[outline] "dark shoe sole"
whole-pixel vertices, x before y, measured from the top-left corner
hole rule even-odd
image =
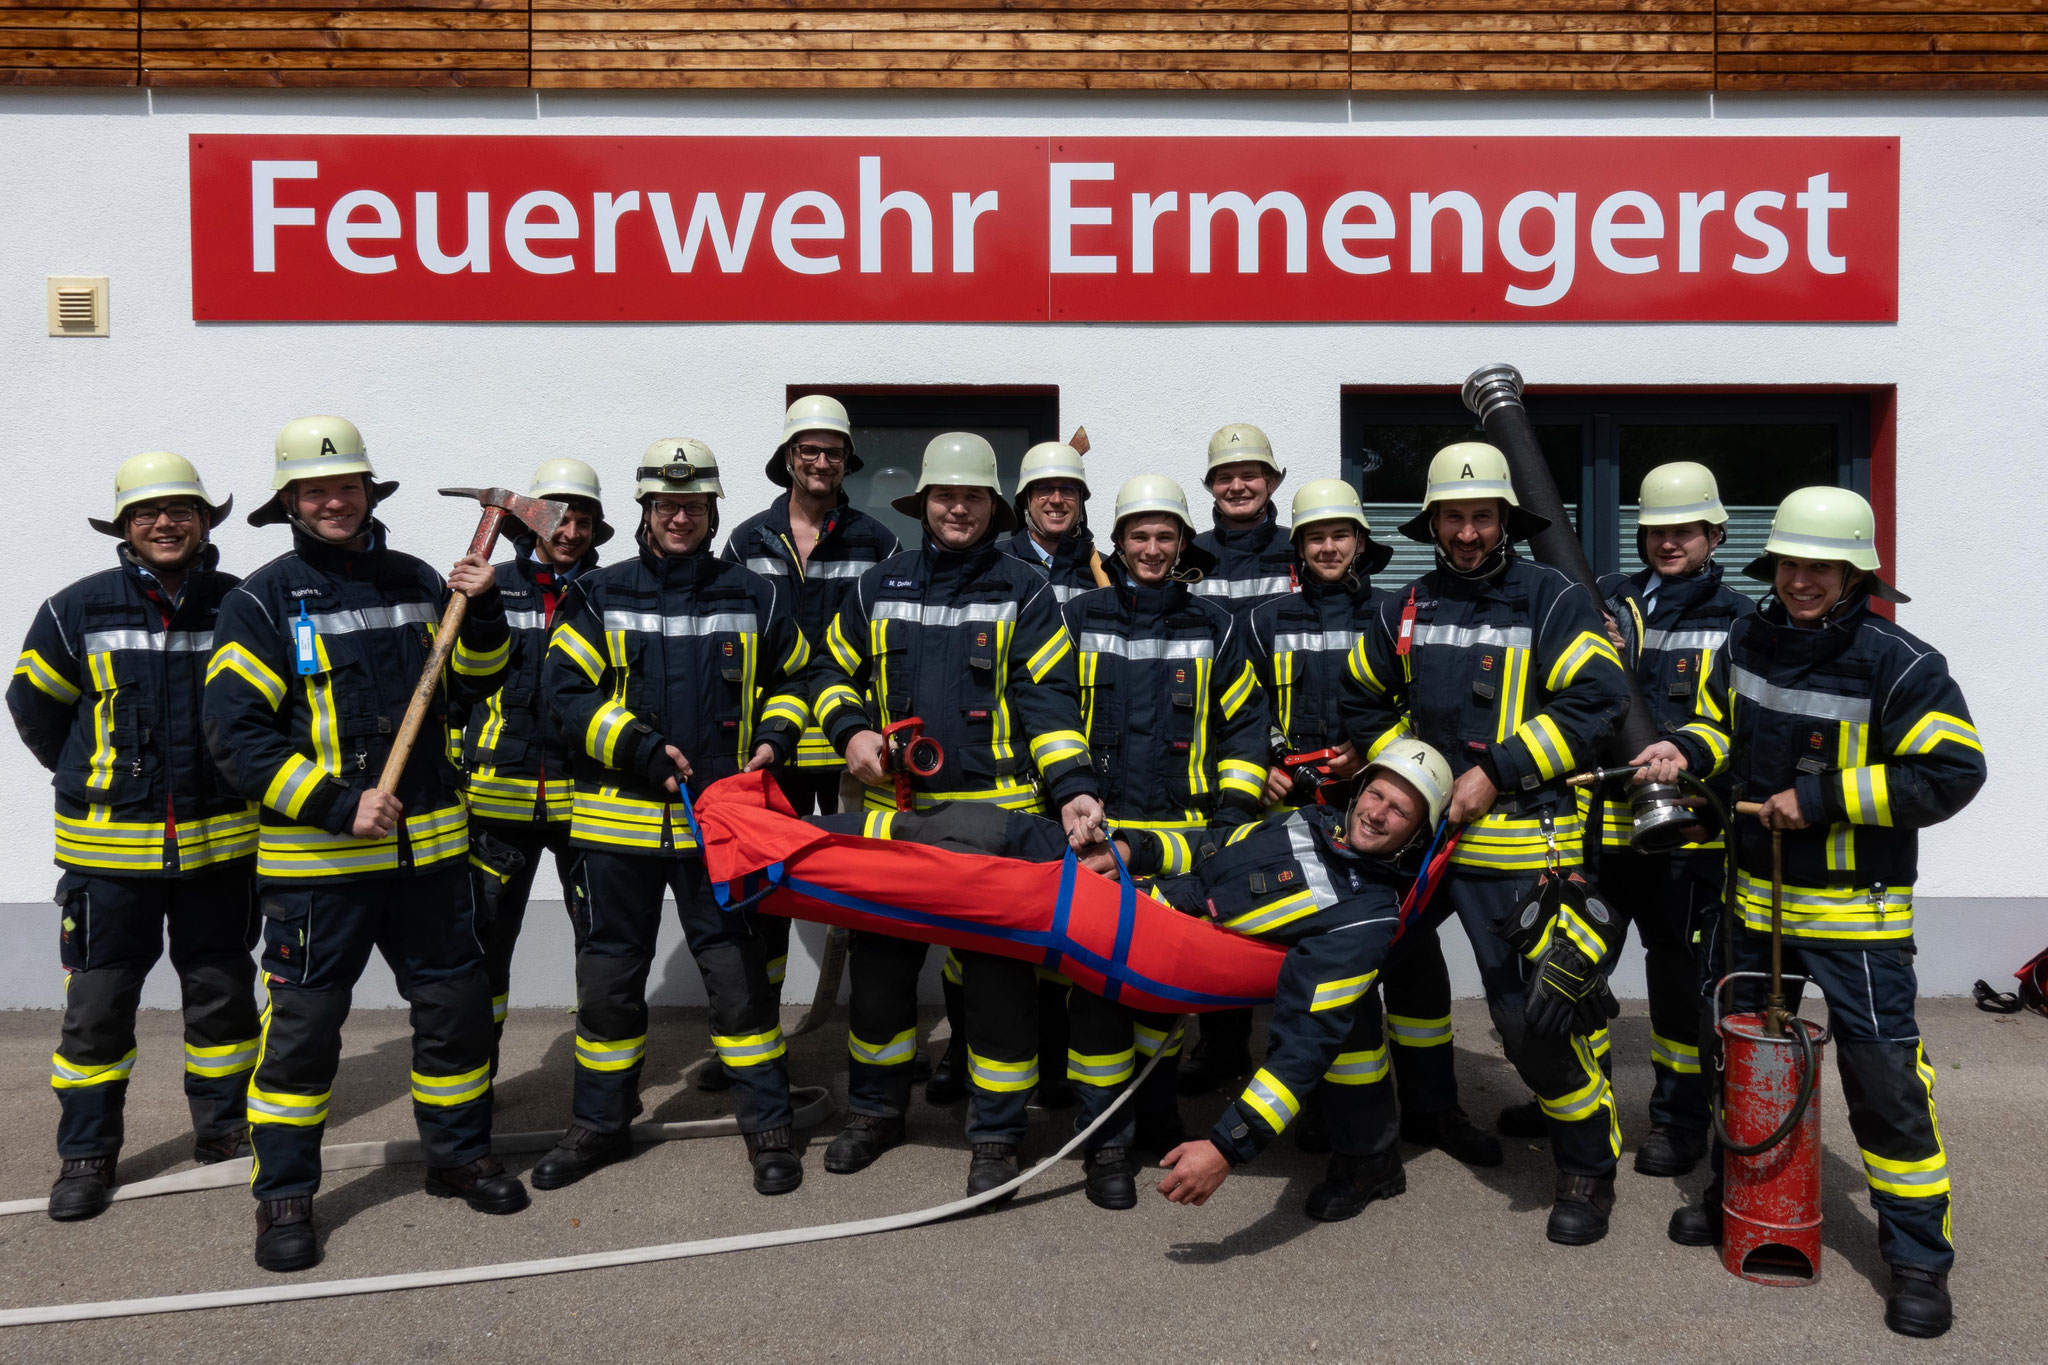
[[[753,1183],[756,1193],[765,1196],[776,1196],[793,1192],[803,1184],[803,1176],[800,1168],[792,1177],[770,1180],[765,1180],[757,1175]]]
[[[536,1166],[528,1176],[534,1189],[546,1191],[563,1188],[576,1183],[599,1170],[624,1158],[631,1153],[622,1152],[616,1155],[607,1155],[560,1175],[549,1173],[544,1175],[542,1166]]]
[[[110,1190],[101,1194],[96,1202],[59,1206],[53,1201],[48,1209],[48,1215],[52,1221],[63,1222],[86,1221],[103,1214],[112,1201]]]
[[[318,1265],[323,1257],[316,1240],[307,1251],[287,1256],[275,1256],[267,1257],[261,1249],[256,1252],[255,1261],[259,1268],[275,1273],[288,1274],[310,1269]]]
[[[1085,1193],[1088,1201],[1096,1207],[1111,1211],[1127,1210],[1135,1207],[1137,1202],[1136,1191],[1134,1186],[1128,1193],[1112,1195],[1108,1194],[1100,1194],[1093,1188],[1086,1188]]]
[[[460,1198],[477,1212],[492,1215],[505,1215],[522,1211],[530,1206],[530,1198],[523,1185],[515,1183],[509,1192],[495,1199],[476,1196],[462,1191],[430,1176],[424,1183],[425,1193],[438,1198]]]
[[[1305,1215],[1314,1220],[1326,1223],[1344,1221],[1356,1216],[1370,1204],[1380,1200],[1393,1198],[1406,1192],[1405,1171],[1367,1190],[1355,1203],[1348,1199],[1342,1203],[1325,1203],[1318,1209],[1317,1191],[1312,1190],[1304,1209]]]
[[[900,1145],[901,1139],[878,1148],[868,1155],[857,1158],[836,1157],[828,1151],[823,1159],[823,1167],[829,1174],[852,1174],[866,1169],[878,1160],[880,1156]]]
[[[1933,1321],[1908,1318],[1902,1315],[1896,1315],[1888,1308],[1885,1315],[1885,1326],[1895,1334],[1918,1339],[1932,1339],[1945,1335],[1953,1325],[1952,1316],[1947,1320]]]
[[[1608,1236],[1609,1224],[1604,1221],[1594,1226],[1578,1229],[1560,1229],[1553,1225],[1546,1225],[1546,1238],[1554,1244],[1569,1246],[1583,1246],[1595,1244]]]

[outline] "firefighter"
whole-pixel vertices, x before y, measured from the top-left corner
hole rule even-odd
[[[47,1210],[59,1222],[91,1218],[105,1209],[115,1183],[129,1078],[136,1060],[135,1015],[144,979],[162,953],[166,930],[185,1005],[184,1087],[194,1126],[193,1159],[207,1165],[247,1153],[246,1089],[256,1057],[258,1023],[253,991],[255,811],[213,767],[197,720],[218,605],[240,580],[220,571],[209,533],[230,511],[232,498],[214,503],[189,461],[158,451],[129,458],[116,470],[113,520],[87,519],[94,529],[119,540],[117,565],[73,583],[46,602],[31,623],[7,696],[17,729],[37,760],[54,774],[60,939],[66,1010],[50,1079],[60,1104],[57,1144],[60,1167]]]
[[[467,821],[447,738],[448,702],[479,706],[501,685],[509,655],[508,630],[491,568],[481,555],[464,556],[445,583],[429,566],[390,547],[388,530],[374,514],[398,486],[377,480],[356,426],[336,416],[290,421],[275,440],[274,496],[247,517],[253,526],[290,523],[293,549],[257,571],[221,602],[205,689],[203,722],[212,757],[231,787],[261,804],[257,859],[268,1002],[248,1104],[255,1155],[256,1264],[274,1272],[307,1269],[321,1259],[310,1208],[321,1177],[320,1148],[349,1000],[373,947],[383,954],[412,1009],[412,1103],[428,1167],[425,1189],[487,1213],[511,1213],[527,1206],[526,1189],[491,1157],[491,997],[466,865]],[[450,591],[465,593],[471,604],[422,730],[392,794],[375,786],[424,668]]]
[[[1224,847],[1198,863],[1193,876],[1159,882],[1159,894],[1189,912],[1214,917],[1225,929],[1285,946],[1264,1063],[1206,1136],[1168,1152],[1158,1191],[1172,1202],[1203,1205],[1233,1169],[1256,1157],[1313,1099],[1324,1113],[1333,1150],[1324,1178],[1308,1195],[1305,1212],[1321,1222],[1355,1217],[1372,1200],[1394,1197],[1406,1189],[1386,1040],[1373,984],[1400,929],[1403,900],[1419,868],[1418,850],[1442,816],[1451,790],[1450,766],[1432,747],[1406,737],[1391,741],[1373,757],[1345,810],[1311,804],[1236,830]],[[1133,873],[1151,871],[1166,850],[1157,834],[1131,835]]]
[[[1759,612],[1733,622],[1725,649],[1715,653],[1689,723],[1639,756],[1650,781],[1671,781],[1679,770],[1726,776],[1737,799],[1763,803],[1761,817],[1735,819],[1736,904],[1731,959],[1736,970],[1765,971],[1770,957],[1772,834],[1781,835],[1784,966],[1817,986],[1825,1001],[1849,1114],[1877,1215],[1879,1250],[1892,1270],[1885,1323],[1904,1336],[1937,1337],[1952,1325],[1948,1277],[1953,1261],[1947,1159],[1934,1109],[1934,1071],[1915,1019],[1913,908],[1919,829],[1945,821],[1969,803],[1986,779],[1984,748],[1945,660],[1928,645],[1875,612],[1872,602],[1908,600],[1881,577],[1871,506],[1848,489],[1814,487],[1795,491],[1778,507],[1764,551],[1745,571],[1773,588]],[[1671,1219],[1670,1239],[1685,1245],[1718,1245],[1722,1230],[1719,1176],[1698,1205],[1680,1209]],[[1762,993],[1737,987],[1734,1009],[1760,1009]],[[1721,946],[1709,940],[1701,951],[1718,963]]]
[[[1392,549],[1374,541],[1357,490],[1342,479],[1310,481],[1294,495],[1291,520],[1297,591],[1261,604],[1247,618],[1252,661],[1274,709],[1273,745],[1276,753],[1302,754],[1335,748],[1333,758],[1308,777],[1277,763],[1268,773],[1263,796],[1272,805],[1295,805],[1317,800],[1313,780],[1347,782],[1357,776],[1365,758],[1345,735],[1341,711],[1342,682],[1347,656],[1386,596],[1371,580],[1391,561]],[[1387,1020],[1404,1142],[1441,1148],[1467,1164],[1492,1167],[1503,1161],[1499,1140],[1471,1122],[1458,1105],[1451,1065],[1448,971],[1436,935],[1421,932],[1408,938],[1387,965],[1381,984],[1391,1012]],[[1296,1129],[1296,1141],[1307,1150],[1323,1150],[1321,1112],[1312,1106]]]
[[[777,581],[807,641],[815,644],[863,572],[901,549],[894,534],[875,518],[852,506],[843,488],[846,477],[862,469],[847,411],[836,398],[814,394],[797,398],[786,410],[781,440],[767,462],[767,478],[789,493],[733,530],[722,557]],[[845,766],[814,722],[805,727],[792,761],[777,770],[776,781],[799,815],[837,812]],[[768,972],[778,1000],[786,971],[790,924],[778,916],[763,916],[756,925],[768,948]],[[709,1090],[729,1089],[732,1076],[719,1062],[699,1071],[696,1087]]]
[[[1634,1158],[1639,1174],[1676,1177],[1692,1170],[1707,1150],[1708,1100],[1700,1059],[1699,1018],[1700,968],[1692,944],[1720,913],[1725,849],[1717,833],[1669,854],[1639,854],[1630,847],[1631,815],[1625,792],[1607,797],[1598,830],[1598,881],[1621,913],[1636,926],[1645,950],[1654,1084],[1650,1102],[1651,1129]],[[1622,654],[1629,660],[1659,731],[1670,731],[1688,721],[1706,662],[1724,648],[1733,621],[1755,610],[1750,598],[1724,584],[1713,553],[1724,542],[1727,518],[1712,471],[1694,462],[1659,465],[1645,476],[1640,490],[1637,545],[1642,571],[1603,578],[1600,585]],[[1541,1114],[1533,1102],[1503,1117],[1503,1131],[1541,1136]]]
[[[1218,429],[1209,440],[1204,484],[1212,495],[1213,529],[1196,536],[1195,547],[1213,559],[1214,567],[1193,589],[1241,617],[1260,604],[1292,591],[1293,547],[1273,505],[1273,496],[1285,477],[1264,431],[1248,423],[1232,423]],[[1253,1012],[1237,1010],[1204,1014],[1199,1038],[1177,1080],[1183,1094],[1204,1094],[1251,1070],[1249,1047]]]
[[[573,894],[575,855],[569,843],[571,806],[570,749],[544,697],[542,666],[555,613],[569,586],[598,565],[597,547],[612,539],[613,528],[604,520],[598,476],[585,461],[555,457],[536,468],[529,495],[567,503],[561,526],[545,541],[523,530],[513,537],[514,557],[493,571],[512,641],[504,685],[469,715],[460,737],[474,853],[471,863],[479,906],[486,908],[485,954],[494,1029],[493,1074],[508,1007],[511,964],[541,854],[550,854],[566,895]]]
[[[1076,641],[1083,721],[1112,832],[1149,831],[1164,851],[1157,870],[1168,875],[1186,873],[1213,825],[1228,829],[1259,817],[1269,711],[1248,656],[1243,623],[1218,602],[1201,600],[1189,589],[1211,561],[1193,545],[1195,531],[1181,487],[1161,475],[1141,475],[1126,482],[1116,496],[1110,585],[1073,597],[1063,609],[1067,631]],[[1101,1208],[1126,1209],[1136,1205],[1134,1146],[1164,1154],[1184,1141],[1173,1083],[1178,1040],[1167,1043],[1171,1017],[1134,1013],[1083,990],[1071,993],[1071,1036],[1065,1072],[1079,1088],[1082,1126],[1102,1113],[1133,1075],[1140,1057],[1168,1050],[1120,1121],[1096,1134],[1084,1152],[1087,1197]]]
[[[1566,873],[1582,863],[1583,821],[1567,778],[1598,755],[1629,704],[1625,674],[1590,593],[1556,569],[1524,559],[1513,547],[1548,524],[1519,506],[1504,455],[1490,444],[1467,442],[1447,446],[1431,460],[1422,510],[1400,528],[1406,536],[1435,546],[1437,567],[1400,593],[1388,595],[1346,662],[1343,706],[1348,736],[1364,748],[1403,724],[1446,755],[1456,776],[1448,818],[1465,829],[1421,934],[1455,912],[1472,943],[1494,1023],[1510,1060],[1539,1099],[1559,1174],[1546,1234],[1555,1243],[1583,1246],[1606,1235],[1620,1133],[1610,1088],[1588,1037],[1531,1026],[1528,1013],[1547,1020],[1605,987],[1595,970],[1567,974],[1546,960],[1550,938],[1528,953],[1494,931],[1545,887],[1544,872]],[[1442,1085],[1456,1094],[1446,1064]]]
[[[551,635],[543,682],[563,730],[578,739],[570,841],[581,852],[572,907],[585,917],[577,961],[578,1002],[571,1125],[532,1172],[536,1189],[559,1189],[628,1154],[649,1027],[645,985],[654,955],[665,889],[673,891],[686,940],[706,984],[713,1047],[733,1078],[736,1114],[759,1194],[785,1194],[801,1185],[776,997],[767,975],[768,947],[750,919],[721,911],[706,881],[690,797],[720,777],[785,762],[794,752],[808,712],[798,679],[810,663],[809,647],[781,584],[711,553],[722,489],[712,450],[693,438],[666,438],[649,446],[635,473],[638,555],[583,576],[566,594]]]
[[[869,785],[869,809],[895,809],[889,740],[879,730],[914,717],[943,749],[944,763],[931,777],[906,773],[917,810],[956,800],[1056,813],[1076,848],[1099,840],[1103,816],[1080,719],[1072,644],[1045,576],[1002,551],[996,536],[1016,528],[1014,512],[1002,498],[993,448],[978,434],[946,432],[927,444],[917,490],[894,501],[896,509],[925,523],[924,542],[867,572],[826,633],[830,652],[853,686],[834,681],[816,689],[815,714],[855,777]],[[861,932],[851,947],[850,1122],[826,1150],[825,1169],[837,1173],[859,1171],[901,1140],[916,1039],[916,982],[928,946]],[[970,1193],[989,1190],[1016,1177],[1027,1099],[1038,1082],[1035,976],[1029,963],[961,952],[969,1087]],[[872,719],[855,687],[873,697]]]

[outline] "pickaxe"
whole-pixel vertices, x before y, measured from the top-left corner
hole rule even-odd
[[[393,795],[455,644],[470,599],[460,591],[454,592],[440,622],[432,650],[377,783],[377,790]],[[523,524],[537,539],[546,540],[557,530],[570,507],[562,502],[525,496],[500,487],[483,488],[446,488],[438,490],[442,495],[476,499],[484,509],[467,554],[489,557],[507,516]]]

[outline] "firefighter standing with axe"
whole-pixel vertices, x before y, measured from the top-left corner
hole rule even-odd
[[[205,689],[204,726],[211,755],[230,785],[261,805],[257,860],[268,1002],[248,1104],[255,1157],[256,1263],[275,1272],[306,1269],[321,1259],[310,1207],[321,1178],[320,1147],[351,992],[374,947],[383,953],[413,1011],[412,1094],[432,1195],[463,1198],[479,1212],[510,1213],[527,1206],[527,1191],[491,1157],[491,999],[465,862],[468,823],[445,739],[447,701],[479,703],[500,687],[509,653],[507,628],[486,554],[504,511],[491,506],[472,546],[445,582],[424,562],[394,550],[374,511],[398,486],[377,481],[356,427],[336,416],[293,420],[275,441],[274,497],[248,516],[252,525],[290,523],[294,546],[222,599]]]

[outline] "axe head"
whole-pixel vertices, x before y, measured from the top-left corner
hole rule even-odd
[[[522,524],[538,539],[546,540],[558,529],[569,508],[565,502],[522,495],[501,487],[484,488],[445,488],[438,490],[444,496],[474,498],[482,507],[497,507]]]

